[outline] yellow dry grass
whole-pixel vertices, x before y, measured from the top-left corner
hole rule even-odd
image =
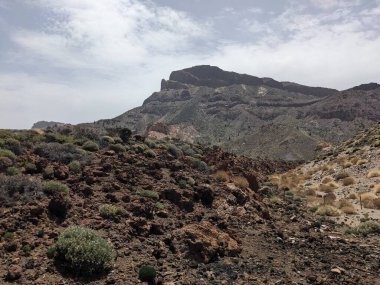
[[[380,184],[378,184],[374,185],[373,189],[374,187],[374,192],[375,194],[379,194],[380,192]]]
[[[368,178],[379,177],[380,175],[380,169],[373,169],[369,171],[367,175]]]
[[[250,185],[249,184],[246,178],[242,177],[238,176],[240,177],[233,177],[232,180],[235,185],[240,187],[242,188],[246,188]]]
[[[321,184],[326,184],[332,182],[333,180],[334,179],[330,176],[327,176],[323,178],[321,182],[323,183]]]
[[[364,192],[366,193],[361,193],[360,196],[362,202],[369,201],[376,199],[377,197],[374,193],[370,192]]]
[[[342,180],[342,184],[345,186],[347,186],[355,184],[355,179],[351,177],[347,177]]]
[[[319,186],[319,190],[323,192],[329,193],[333,192],[334,189],[338,188],[338,185],[334,182],[329,182],[331,183],[324,184],[320,184]]]
[[[368,163],[368,160],[366,159],[361,159],[357,161],[356,165],[362,165]]]
[[[215,178],[219,181],[224,182],[229,180],[229,174],[225,171],[220,170],[218,171],[214,174]]]

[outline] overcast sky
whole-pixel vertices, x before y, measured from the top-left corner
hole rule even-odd
[[[71,123],[88,122],[104,118],[111,118],[139,105],[153,92],[159,90],[161,78],[168,78],[171,71],[201,64],[217,65],[223,69],[309,85],[346,89],[362,83],[380,82],[380,0],[188,0],[184,1],[174,0],[137,1],[133,0],[0,0],[0,128],[30,128],[36,120],[50,120]]]

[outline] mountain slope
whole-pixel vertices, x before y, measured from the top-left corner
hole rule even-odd
[[[126,126],[138,133],[150,135],[164,135],[197,142],[219,145],[230,151],[254,157],[259,156],[292,160],[310,159],[314,157],[316,148],[322,141],[335,144],[350,138],[360,130],[369,126],[375,121],[380,119],[380,87],[372,84],[340,92],[333,89],[318,87],[310,87],[288,82],[279,82],[270,78],[260,78],[248,75],[224,71],[214,66],[198,66],[171,73],[169,80],[162,80],[161,91],[153,93],[149,98],[145,100],[142,106],[129,111],[113,119],[98,121],[95,125],[109,127]]]

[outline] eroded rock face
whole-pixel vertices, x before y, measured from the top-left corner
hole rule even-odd
[[[225,71],[215,66],[202,65],[172,72],[168,81],[163,79],[160,92],[155,92],[145,100],[142,106],[129,111],[109,121],[98,121],[95,125],[108,128],[129,127],[136,133],[158,138],[175,138],[192,142],[217,145],[228,151],[252,157],[266,157],[271,159],[300,160],[308,160],[314,158],[318,144],[323,141],[332,144],[336,144],[348,139],[362,129],[370,127],[375,121],[380,120],[380,88],[375,84],[364,85],[340,92],[334,89],[306,86],[290,82],[280,82],[270,78],[259,78],[254,76]]]
[[[213,261],[220,256],[234,256],[240,253],[241,249],[237,241],[226,233],[221,231],[207,221],[204,221],[198,224],[191,224],[173,232],[173,243],[178,252],[186,256],[199,262],[208,263]]]

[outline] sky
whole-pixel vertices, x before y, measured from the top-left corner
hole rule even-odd
[[[43,120],[73,123],[90,122],[101,119],[114,117],[142,104],[145,99],[160,88],[160,79],[169,77],[171,71],[202,64],[216,65],[223,69],[263,77],[271,77],[280,81],[291,81],[306,85],[329,87],[343,90],[363,83],[380,82],[380,0],[189,0],[183,1],[173,0],[0,0],[0,128],[29,129],[35,121]]]

